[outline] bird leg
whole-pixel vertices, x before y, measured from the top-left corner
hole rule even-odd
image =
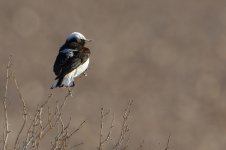
[[[70,88],[71,87],[67,87],[68,91],[68,96],[71,95],[69,96],[73,97],[72,92]]]
[[[87,73],[87,68],[83,73],[84,77],[85,76],[89,75]]]

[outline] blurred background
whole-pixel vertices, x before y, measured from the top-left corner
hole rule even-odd
[[[83,77],[77,81],[76,86],[73,90],[73,95],[65,109],[65,121],[71,115],[73,123],[71,127],[77,127],[83,119],[89,119],[82,130],[73,138],[72,143],[84,142],[85,144],[78,148],[82,150],[96,149],[99,140],[100,110],[102,106],[116,113],[114,136],[118,134],[124,108],[130,99],[134,100],[130,125],[132,131],[130,149],[135,149],[144,140],[144,149],[159,149],[164,147],[170,133],[171,135],[170,149],[197,150],[222,150],[226,148],[226,70],[225,66],[226,62],[226,2],[222,0],[192,0],[188,1],[182,0],[116,0],[112,1],[106,0],[48,0],[16,0],[12,1],[0,0],[0,93],[3,98],[5,79],[5,69],[9,55],[13,54],[14,69],[21,90],[29,109],[32,110],[52,92],[54,99],[62,99],[68,91],[64,89],[49,90],[54,78],[52,67],[60,47],[71,32],[78,31],[84,34],[88,38],[96,40],[86,45],[92,50],[90,67],[87,77]],[[10,83],[8,106],[10,119],[10,128],[16,130],[23,119],[19,116],[21,109],[14,86]],[[47,142],[43,148],[49,146]],[[11,135],[16,134],[12,131]],[[1,106],[1,114],[3,109]]]

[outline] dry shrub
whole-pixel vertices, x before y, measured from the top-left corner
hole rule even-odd
[[[5,150],[11,149],[18,150],[39,150],[41,142],[45,137],[50,138],[54,132],[54,136],[52,140],[51,145],[48,149],[55,150],[64,150],[75,149],[79,146],[83,144],[82,142],[77,144],[71,145],[69,141],[73,135],[79,131],[86,122],[87,120],[82,121],[79,126],[75,129],[71,129],[70,125],[71,119],[66,123],[62,120],[63,109],[68,99],[72,94],[71,90],[68,87],[68,92],[64,98],[61,102],[56,101],[55,104],[49,104],[49,102],[52,98],[52,94],[49,95],[47,99],[37,106],[35,113],[32,114],[28,112],[24,99],[19,87],[14,73],[12,67],[12,57],[10,57],[6,68],[6,78],[5,91],[3,99],[2,99],[4,111],[4,125],[2,145],[2,149]],[[114,127],[114,113],[110,112],[111,111],[104,108],[100,108],[100,124],[99,139],[99,143],[97,147],[98,150],[103,150],[105,145],[109,144],[113,145],[112,150],[124,150],[129,149],[130,133],[129,123],[128,122],[130,114],[133,101],[131,99],[127,105],[122,116],[123,119],[121,125],[120,133],[115,143],[113,144],[111,143],[112,139],[112,130]],[[12,143],[10,136],[9,121],[8,117],[7,102],[8,86],[9,80],[13,80],[14,84],[16,88],[23,112],[21,117],[23,118],[23,122],[18,131],[13,145],[9,145],[8,143]],[[110,118],[110,114],[112,114],[112,119],[108,130],[105,134],[103,129],[106,129],[104,122],[105,118]],[[143,149],[144,141],[135,149],[139,150]],[[170,136],[169,136],[165,150],[169,149]],[[22,136],[23,133],[26,136]],[[50,131],[55,131],[51,133]]]

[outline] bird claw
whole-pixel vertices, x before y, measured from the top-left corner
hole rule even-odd
[[[88,76],[87,72],[86,70],[83,74],[84,76]]]

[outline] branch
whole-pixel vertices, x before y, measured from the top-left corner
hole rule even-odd
[[[23,148],[24,150],[29,149],[30,146],[35,147],[37,150],[41,140],[45,137],[50,130],[55,129],[58,124],[61,123],[62,126],[62,122],[63,123],[61,118],[62,114],[63,107],[65,106],[69,96],[72,96],[72,93],[69,88],[67,94],[64,98],[63,102],[59,105],[57,100],[54,112],[51,114],[49,107],[46,108],[45,106],[47,105],[49,101],[52,96],[52,94],[49,95],[47,100],[44,101],[41,105],[37,107],[34,117],[33,121],[32,121],[27,133],[27,137],[23,145]],[[44,121],[42,117],[47,116],[47,121]],[[44,108],[47,109],[48,112],[44,113]]]
[[[68,138],[69,138],[81,129],[84,124],[87,120],[84,120],[79,126],[79,127],[70,133],[67,137]]]
[[[69,148],[69,150],[74,149],[76,147],[80,146],[84,144],[82,141],[81,143],[74,145]]]
[[[101,117],[100,132],[100,138],[99,143],[98,150],[102,150],[103,149],[103,145],[108,141],[111,139],[112,128],[114,127],[114,113],[113,116],[109,130],[107,135],[103,140],[103,134],[104,124],[104,120],[105,116],[107,116],[110,112],[111,111],[104,112],[104,108],[101,108]]]
[[[72,96],[72,94],[70,90],[68,90],[68,94],[65,97],[63,102],[59,107],[58,105],[58,101],[55,109],[55,112],[50,116],[49,114],[48,121],[43,127],[42,133],[40,137],[41,140],[45,135],[46,135],[48,131],[52,129],[54,127],[55,127],[60,118],[62,110],[65,105],[67,101],[69,96]],[[56,119],[55,122],[54,121],[53,123],[54,119]]]
[[[121,129],[121,132],[119,138],[117,142],[113,148],[115,150],[119,150],[121,146],[124,142],[127,136],[127,134],[129,131],[128,122],[127,124],[128,120],[130,114],[131,108],[133,102],[131,99],[128,104],[126,109],[125,109],[123,117],[123,121]],[[126,144],[124,148],[127,147],[129,141],[127,140]]]
[[[168,150],[169,149],[169,145],[171,136],[170,134],[167,141],[166,148],[163,150]]]
[[[16,137],[16,140],[14,144],[14,150],[18,149],[17,148],[18,143],[19,139],[20,136],[25,127],[25,125],[27,121],[27,110],[24,99],[17,83],[16,77],[13,75],[14,81],[17,91],[19,95],[19,99],[21,100],[23,107],[23,123]]]
[[[10,76],[9,74],[9,70],[12,65],[12,56],[10,56],[9,59],[6,70],[6,80],[5,89],[5,93],[3,99],[4,115],[4,126],[3,141],[3,150],[6,150],[7,149],[7,145],[8,135],[10,133],[8,125],[8,121],[7,106],[7,102],[6,104],[8,89],[8,84]]]
[[[83,124],[87,121],[85,120],[80,124],[78,128],[71,132],[67,131],[69,130],[70,122],[65,126],[61,118],[61,115],[60,117],[60,122],[56,122],[58,123],[58,130],[57,128],[58,133],[55,137],[53,142],[50,143],[52,143],[52,147],[51,150],[56,150],[61,149],[63,150],[68,149],[68,145],[68,141],[71,137],[73,135],[82,128]],[[81,145],[81,143],[78,145],[79,144],[72,146],[75,147]],[[72,147],[69,148],[70,150]]]
[[[26,140],[23,143],[22,149],[25,150],[26,150],[33,140],[35,140],[35,139],[37,136],[37,132],[36,130],[38,129],[35,129],[39,126],[38,125],[42,124],[42,119],[41,121],[42,117],[41,116],[43,111],[42,110],[48,103],[52,96],[52,94],[48,95],[48,98],[42,103],[40,107],[38,106],[34,115],[34,117],[32,121],[31,122],[31,123],[28,128],[26,136]],[[38,134],[39,136],[40,134],[40,133]]]

